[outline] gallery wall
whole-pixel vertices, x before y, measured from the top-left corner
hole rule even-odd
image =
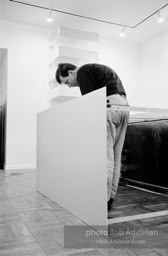
[[[8,49],[7,108],[7,125],[6,148],[6,169],[11,169],[36,168],[36,114],[39,112],[49,108],[49,104],[48,93],[49,89],[48,85],[49,77],[49,39],[53,31],[48,29],[0,20],[0,48]],[[100,37],[99,48],[100,63],[111,66],[119,75],[127,92],[129,102],[131,106],[151,107],[160,108],[168,108],[167,97],[167,86],[168,80],[167,76],[168,56],[168,30],[157,37],[141,45],[113,39]]]

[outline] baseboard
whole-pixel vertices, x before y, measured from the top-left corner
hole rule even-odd
[[[7,170],[22,170],[27,169],[25,170],[30,169],[36,169],[36,165],[4,165],[4,169]]]

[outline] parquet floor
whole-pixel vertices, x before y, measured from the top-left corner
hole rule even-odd
[[[56,255],[63,256],[67,255],[76,256],[104,256],[108,255],[119,256],[140,256],[144,255],[151,256],[168,255],[168,248],[157,248],[157,244],[153,244],[151,248],[114,248],[103,249],[99,248],[75,249],[64,249],[64,225],[85,225],[80,220],[64,209],[41,194],[36,192],[36,175],[35,170],[11,171],[6,171],[0,170],[0,256],[52,256]],[[130,225],[145,227],[152,225],[157,225],[163,233],[163,240],[165,234],[168,234],[168,216],[164,216],[146,220],[130,221],[125,224]],[[116,216],[118,216],[116,210],[121,217],[124,213],[121,212],[126,208],[122,207],[126,201],[119,197],[114,204]],[[133,201],[127,201],[127,211],[129,214],[129,204],[136,209],[137,201],[132,199]],[[155,203],[152,201],[151,205],[147,209],[153,209]],[[119,193],[124,195],[124,188],[122,187]],[[118,227],[123,227],[124,223],[117,223]],[[166,203],[166,200],[161,202],[162,207]],[[133,189],[129,191],[133,194]],[[114,228],[114,223],[112,227]]]
[[[157,193],[148,192],[147,190],[143,190],[130,186],[124,186],[124,185],[119,187],[118,192],[112,205],[111,211],[109,211],[108,216],[109,219],[117,217],[121,217],[140,214],[144,214],[153,212],[162,211],[168,210],[168,195],[164,195]]]

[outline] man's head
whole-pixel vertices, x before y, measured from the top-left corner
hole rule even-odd
[[[55,77],[57,82],[61,84],[62,83],[63,83],[69,86],[70,87],[78,86],[77,77],[77,67],[75,65],[68,63],[60,63],[57,68]]]

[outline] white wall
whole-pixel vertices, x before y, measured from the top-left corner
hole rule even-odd
[[[122,81],[127,94],[128,99],[131,106],[137,105],[137,100],[138,96],[137,91],[137,87],[139,87],[140,83],[139,79],[140,73],[140,48],[138,44],[126,42],[124,40],[115,40],[104,38],[100,38],[100,63],[104,64],[109,66],[117,72]]]
[[[145,107],[164,108],[168,109],[168,31],[165,32],[156,37],[142,45],[140,54],[141,58],[141,65],[142,69],[141,73],[142,79],[140,86],[137,89],[139,96],[137,99],[137,105]]]
[[[48,40],[52,32],[52,30],[0,20],[0,48],[6,48],[8,51],[8,62],[7,121],[7,141],[6,168],[24,168],[35,167],[36,163],[36,113],[49,107],[48,104],[49,56]],[[136,44],[104,38],[100,38],[99,50],[100,54],[100,63],[111,66],[120,76],[126,90],[128,97],[131,106],[154,107],[161,108],[168,108],[167,93],[167,85],[168,47],[168,31],[140,46]]]
[[[36,163],[36,113],[48,107],[48,73],[49,54],[48,41],[49,37],[52,33],[52,31],[36,27],[0,20],[0,48],[8,48],[8,82],[7,105],[7,131],[6,164],[6,168],[24,168],[35,167]],[[137,45],[118,41],[100,38],[100,62],[110,66],[118,73],[122,80],[127,92],[130,104],[136,103],[136,92],[137,78],[139,70],[139,49]]]
[[[122,81],[127,93],[129,102],[131,106],[143,107],[152,108],[164,108],[168,109],[168,102],[167,98],[168,92],[168,77],[167,73],[168,61],[168,31],[161,34],[147,42],[141,45],[128,43],[123,41],[111,40],[101,38],[100,43],[100,62],[108,65],[112,67],[119,75]]]
[[[6,169],[15,168],[24,168],[35,167],[36,161],[36,113],[48,107],[48,67],[49,59],[48,39],[51,33],[49,30],[0,20],[0,48],[8,48],[8,74],[7,97],[7,131],[6,154]]]

